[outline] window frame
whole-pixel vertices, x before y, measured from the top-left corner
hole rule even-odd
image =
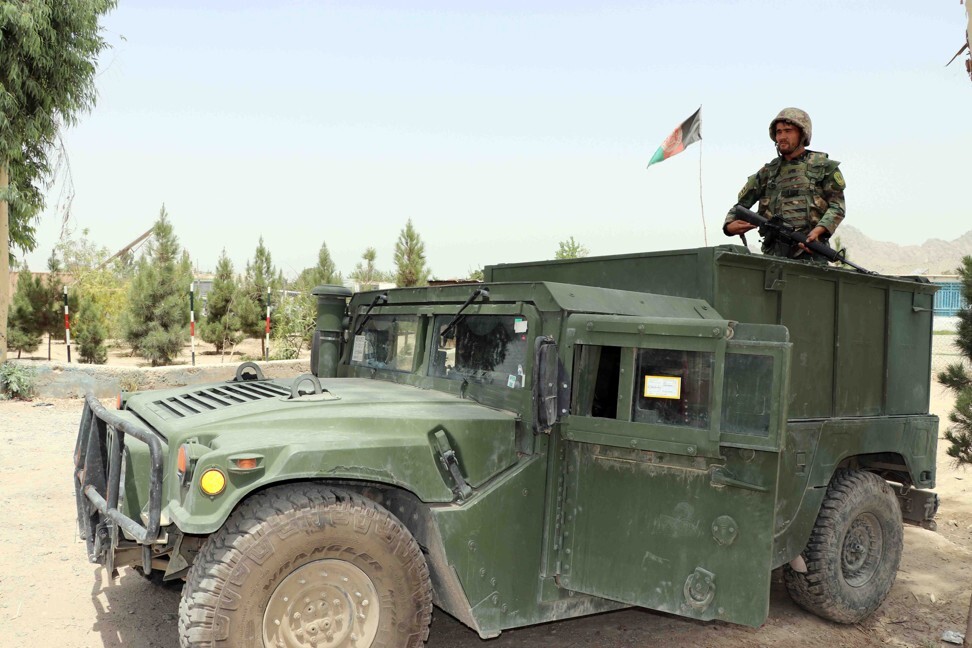
[[[398,374],[411,374],[416,372],[417,366],[421,365],[421,355],[424,351],[423,317],[413,311],[401,313],[391,312],[383,312],[371,314],[367,323],[395,318],[407,319],[414,322],[415,326],[414,337],[414,349],[410,368],[377,367],[362,363],[358,363],[353,360],[356,335],[352,335],[349,346],[348,364],[355,370],[376,371],[386,371]],[[363,331],[357,335],[363,335]]]
[[[733,341],[727,331],[731,324],[726,320],[675,320],[663,318],[642,318],[575,314],[568,318],[567,357],[573,359],[579,356],[579,346],[621,347],[617,418],[608,419],[572,413],[563,422],[565,438],[573,440],[698,457],[720,458],[720,446],[779,451],[782,432],[785,428],[786,404],[775,398],[771,414],[769,436],[723,433],[721,420],[727,353],[736,353],[774,356],[773,394],[785,394],[788,360],[788,343],[777,341]],[[713,352],[713,372],[709,397],[709,426],[698,428],[660,423],[637,422],[633,420],[633,408],[642,384],[642,377],[636,373],[638,350],[647,348],[668,350]]]

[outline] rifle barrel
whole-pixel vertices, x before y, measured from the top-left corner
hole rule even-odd
[[[737,204],[734,209],[735,214],[739,219],[761,228],[770,228],[780,237],[793,243],[803,244],[806,248],[823,256],[833,262],[838,262],[850,266],[860,273],[867,274],[874,274],[874,273],[848,260],[843,253],[835,250],[825,243],[818,241],[807,241],[806,235],[777,218],[768,219],[756,213],[741,205]]]

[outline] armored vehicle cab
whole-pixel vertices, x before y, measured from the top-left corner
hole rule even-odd
[[[186,580],[178,621],[181,645],[350,646],[421,645],[428,634],[432,602],[488,639],[506,629],[634,605],[701,619],[760,625],[768,613],[770,572],[782,565],[789,591],[804,608],[839,622],[855,622],[878,607],[893,583],[902,545],[902,518],[925,523],[933,517],[937,418],[928,414],[932,287],[917,280],[869,276],[746,254],[739,247],[487,267],[485,283],[367,292],[351,296],[336,286],[316,289],[320,307],[311,374],[287,381],[264,379],[258,367],[244,365],[230,382],[124,395],[117,412],[87,397],[75,455],[79,521],[92,561]]]

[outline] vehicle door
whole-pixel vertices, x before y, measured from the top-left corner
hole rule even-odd
[[[736,324],[719,319],[678,320],[577,314],[569,316],[564,341],[571,363],[572,389],[570,412],[561,420],[563,487],[560,509],[558,583],[566,589],[699,619],[718,619],[755,626],[765,621],[768,608],[779,459],[786,417],[789,346],[785,327]]]

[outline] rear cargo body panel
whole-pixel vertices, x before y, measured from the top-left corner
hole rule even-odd
[[[925,376],[930,369],[932,304],[936,287],[913,278],[865,275],[850,271],[752,254],[737,246],[716,247],[569,260],[487,266],[484,272],[487,281],[554,281],[706,300],[724,318],[750,323],[782,324],[788,328],[794,345],[791,369],[789,415],[791,419],[928,413],[929,382],[913,380],[919,367]]]

